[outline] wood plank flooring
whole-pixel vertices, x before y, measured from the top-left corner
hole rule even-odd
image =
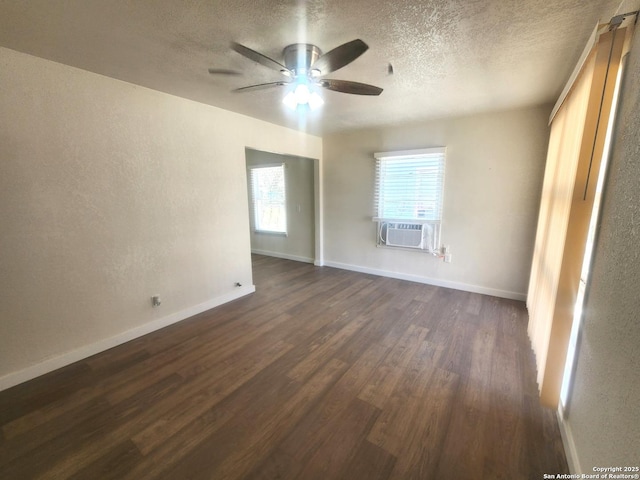
[[[492,297],[254,255],[256,293],[0,393],[0,479],[305,479],[381,480],[386,479],[541,479],[544,473],[569,473],[554,412],[539,407],[532,354],[526,332],[527,315],[522,303]]]

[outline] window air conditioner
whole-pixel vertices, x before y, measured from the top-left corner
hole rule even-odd
[[[427,224],[395,223],[387,223],[386,236],[385,245],[391,246],[429,250],[431,247],[429,240],[431,232],[431,227]]]

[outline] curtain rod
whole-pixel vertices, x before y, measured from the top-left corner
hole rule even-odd
[[[637,23],[639,10],[613,16],[606,24],[599,24],[597,23],[573,71],[561,93],[550,115],[548,124],[550,125],[569,92],[581,70],[601,31],[606,28],[610,31],[617,29],[626,19],[632,16],[636,16],[635,23]]]

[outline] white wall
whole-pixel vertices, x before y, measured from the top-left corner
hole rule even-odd
[[[324,157],[323,161],[325,224],[325,256],[326,264],[511,298],[524,300],[527,289],[549,131],[547,125],[551,105],[539,107],[441,120],[418,124],[365,130],[331,135],[324,138]],[[408,252],[375,247],[376,226],[373,222],[374,152],[447,146],[447,155],[442,243],[449,245],[452,255],[452,263],[448,264],[421,252]]]
[[[599,232],[596,239],[592,270],[586,299],[581,333],[578,342],[573,386],[567,404],[564,425],[567,452],[575,473],[593,473],[593,467],[613,467],[638,466],[640,462],[640,328],[640,252],[640,152],[638,139],[640,134],[640,36],[636,30],[621,94],[619,112],[612,141],[612,153],[603,195]],[[632,475],[640,472],[626,472]]]
[[[285,168],[286,209],[287,221],[287,236],[275,235],[255,232],[252,228],[250,238],[252,252],[311,263],[315,262],[315,203],[314,174],[315,170],[314,159],[290,156],[255,150],[247,148],[246,157],[247,167],[272,164],[284,164]],[[250,208],[249,215],[253,223],[253,213]],[[250,179],[248,178],[248,189],[250,192]],[[252,196],[249,194],[249,204]]]
[[[245,157],[245,146],[314,158],[322,158],[321,139],[218,109],[9,50],[0,47],[0,388],[4,388],[118,343],[252,291]],[[151,309],[150,296],[161,294],[162,307]]]

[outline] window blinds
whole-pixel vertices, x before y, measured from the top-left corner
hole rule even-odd
[[[259,232],[286,233],[287,229],[286,212],[286,202],[285,181],[284,164],[273,165],[254,167],[250,168],[250,174],[252,194],[254,229]]]
[[[598,176],[607,156],[607,138],[611,128],[611,111],[615,110],[617,82],[630,32],[624,28],[610,30],[605,26],[605,32],[599,35],[594,47],[588,55],[566,97],[561,103],[552,122],[527,299],[529,314],[528,331],[536,361],[541,404],[557,409],[565,371],[569,382],[574,367],[569,350],[572,328],[580,328],[581,318],[574,319],[577,302],[584,300],[578,296],[590,222],[597,217],[596,203]],[[570,391],[566,391],[561,406],[570,401]]]
[[[395,220],[423,222],[440,222],[442,218],[445,163],[445,153],[446,149],[443,147],[418,150],[381,153],[374,154],[376,161],[376,177],[374,198],[376,221],[388,221]]]

